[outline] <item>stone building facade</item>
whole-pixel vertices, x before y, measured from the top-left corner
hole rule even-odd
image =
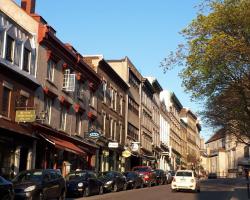
[[[0,77],[0,174],[8,178],[12,177],[20,171],[33,168],[35,166],[36,156],[36,136],[33,135],[30,124],[16,118],[18,112],[27,111],[31,113],[34,109],[34,99],[35,91],[39,86],[39,85],[36,79],[37,61],[37,54],[38,46],[37,42],[38,28],[38,23],[27,14],[15,3],[9,0],[0,0],[0,66],[1,70]]]
[[[99,171],[107,171],[111,170],[120,171],[125,171],[125,158],[121,156],[124,149],[125,143],[125,131],[127,111],[126,106],[127,104],[126,99],[127,92],[129,88],[128,84],[118,75],[103,57],[98,55],[94,56],[85,56],[84,60],[92,66],[102,80],[102,85],[97,95],[98,105],[98,115],[97,120],[103,136],[103,142],[99,141],[100,149],[99,160],[100,162],[99,167]],[[116,146],[110,147],[109,143]]]

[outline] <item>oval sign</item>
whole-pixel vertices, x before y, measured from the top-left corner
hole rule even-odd
[[[96,131],[92,131],[88,133],[90,134],[88,136],[91,138],[96,139],[100,137],[100,133]]]
[[[122,152],[122,156],[126,158],[131,156],[131,152],[128,150],[126,150]]]

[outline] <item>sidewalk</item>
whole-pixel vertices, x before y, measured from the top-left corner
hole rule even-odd
[[[248,198],[247,189],[247,182],[245,178],[238,178],[240,179],[235,179],[235,181],[233,185],[234,185],[234,189],[232,193],[232,198],[231,196],[230,200],[249,200],[250,198]]]

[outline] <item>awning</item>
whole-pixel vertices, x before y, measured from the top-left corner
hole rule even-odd
[[[57,148],[62,149],[67,151],[72,152],[76,154],[86,154],[85,152],[74,144],[68,141],[63,140],[52,136],[41,134],[40,135],[40,136],[53,145]]]
[[[241,166],[250,167],[250,158],[243,158],[239,160],[238,161],[238,166]]]

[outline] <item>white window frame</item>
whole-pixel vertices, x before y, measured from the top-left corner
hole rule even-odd
[[[66,69],[63,74],[63,83],[62,90],[66,91],[67,92],[74,92],[75,90],[75,80],[76,78],[74,73],[71,73],[70,69]]]
[[[82,126],[82,113],[81,112],[77,112],[76,115],[76,122],[75,126],[76,124],[75,133],[79,135],[81,134]]]
[[[120,136],[119,137],[119,142],[121,145],[122,141],[122,127],[123,129],[122,124],[123,123],[119,122],[119,126],[120,128],[119,132]]]
[[[105,136],[106,134],[105,135],[106,132],[106,119],[107,117],[105,112],[103,110],[102,114],[103,112],[103,132]]]
[[[52,103],[52,99],[50,97],[46,96],[45,95],[44,104],[45,119],[45,122],[48,124],[50,124],[51,120],[51,113]]]
[[[110,137],[112,140],[113,136],[113,120],[110,116]]]
[[[120,100],[120,112],[119,110],[120,115],[123,115],[123,97],[121,95]]]
[[[50,82],[54,82],[54,74],[56,63],[51,59],[49,59],[47,63],[47,80],[52,81]]]
[[[103,100],[105,104],[107,101],[107,96],[106,98],[107,93],[106,95],[107,91],[107,82],[104,78],[103,81],[103,86],[102,84],[103,88],[102,87],[103,91]]]
[[[117,124],[115,119],[113,125],[114,123],[114,127],[113,132],[114,130],[113,135],[113,140],[117,141],[116,140],[116,136]]]
[[[66,126],[67,122],[66,124],[67,118],[67,109],[65,105],[61,105],[60,116],[60,130],[66,131],[64,130],[66,130]]]

